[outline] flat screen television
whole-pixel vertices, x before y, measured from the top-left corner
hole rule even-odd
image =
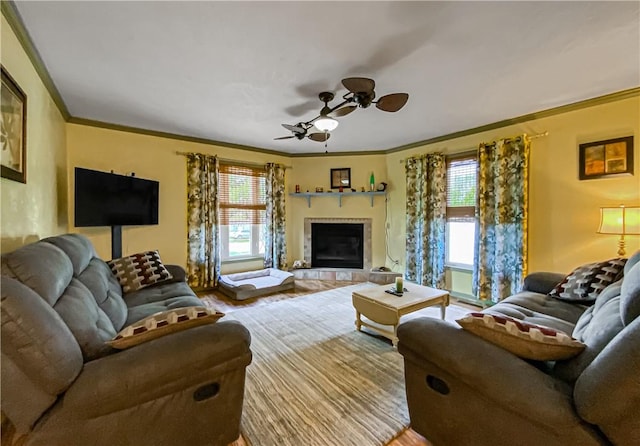
[[[159,182],[131,176],[127,176],[75,167],[75,227],[142,225],[158,225],[158,214]]]

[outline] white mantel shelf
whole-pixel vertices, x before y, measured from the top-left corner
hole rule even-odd
[[[308,192],[304,193],[289,193],[290,196],[306,198],[309,209],[311,206],[311,197],[338,197],[338,202],[340,208],[342,204],[342,196],[368,196],[370,199],[371,207],[373,207],[374,201],[374,196],[382,196],[386,195],[386,191],[374,191],[372,192],[318,192],[312,193]]]

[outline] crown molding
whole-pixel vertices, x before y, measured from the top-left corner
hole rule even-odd
[[[291,154],[268,149],[261,148],[213,140],[205,138],[195,137],[165,132],[133,127],[77,117],[70,117],[67,121],[68,123],[94,127],[125,132],[145,135],[177,140],[204,144],[247,151],[256,152],[286,157],[290,157]]]
[[[17,38],[22,47],[55,104],[65,120],[68,121],[71,116],[58,90],[50,76],[42,60],[29,35],[17,10],[13,0],[2,0],[0,9]]]
[[[412,149],[418,147],[450,140],[484,132],[543,118],[604,104],[640,96],[640,87],[625,90],[561,106],[508,119],[452,133],[405,145],[386,150],[386,154]]]

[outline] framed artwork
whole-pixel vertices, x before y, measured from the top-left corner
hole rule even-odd
[[[0,102],[1,106],[0,114],[1,176],[19,182],[26,183],[26,95],[5,69],[4,66],[0,66],[1,74]]]
[[[331,173],[330,174],[330,179],[331,189],[336,189],[341,187],[346,188],[351,188],[350,173],[351,168],[337,168],[335,169],[330,169]]]
[[[633,136],[625,137],[583,144],[579,144],[579,179],[583,180],[599,178],[616,175],[633,175],[634,171],[633,148]]]

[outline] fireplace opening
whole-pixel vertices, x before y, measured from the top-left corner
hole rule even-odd
[[[311,223],[311,266],[316,267],[353,268],[362,269],[364,256],[363,230],[364,224],[342,223]]]

